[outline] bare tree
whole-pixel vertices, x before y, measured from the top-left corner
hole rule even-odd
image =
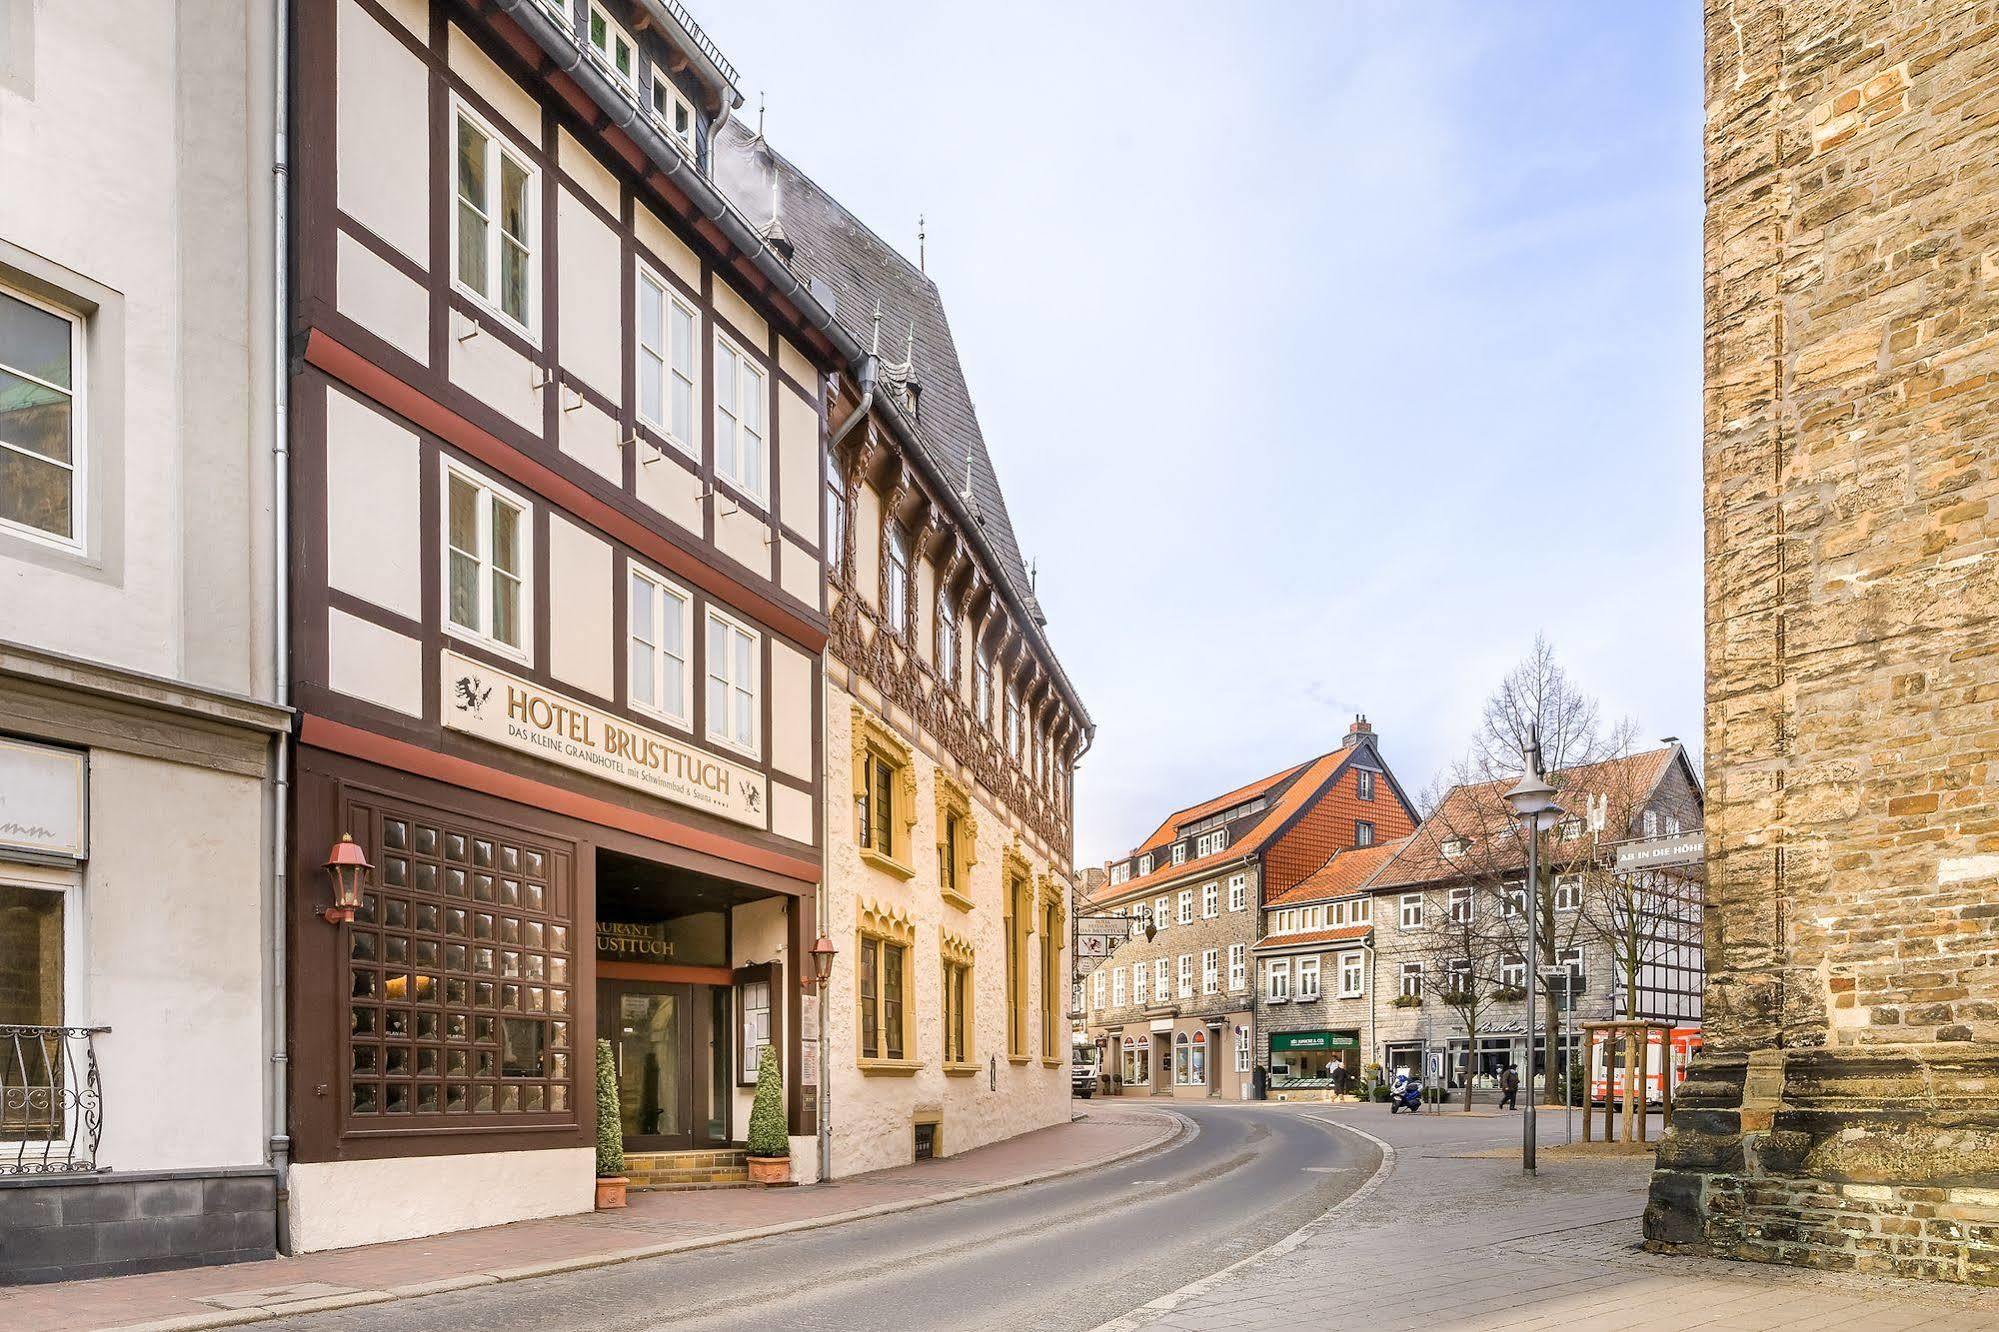
[[[1504,931],[1496,926],[1501,907],[1498,898],[1467,883],[1427,889],[1423,895],[1424,928],[1419,942],[1401,955],[1402,960],[1420,962],[1422,988],[1458,1016],[1467,1033],[1468,1073],[1464,1109],[1470,1110],[1469,1064],[1475,1060],[1486,1015],[1493,1003],[1502,1002],[1506,986],[1506,944]]]

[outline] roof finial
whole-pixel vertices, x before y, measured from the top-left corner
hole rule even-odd
[[[912,318],[908,324],[905,343],[905,365],[913,372],[914,323]]]
[[[919,270],[927,273],[926,219],[924,215],[919,213]]]
[[[755,138],[759,143],[765,138],[765,94],[760,90]]]
[[[882,315],[881,303],[878,297],[872,317],[872,330],[871,355],[879,356],[880,330]]]
[[[1029,562],[1030,590],[1038,596],[1038,559]]]

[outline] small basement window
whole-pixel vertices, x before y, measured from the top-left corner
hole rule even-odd
[[[938,1155],[937,1151],[940,1125],[933,1123],[919,1123],[914,1126],[914,1159],[920,1161],[933,1159]]]

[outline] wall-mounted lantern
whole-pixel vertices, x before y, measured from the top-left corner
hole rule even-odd
[[[821,935],[812,946],[809,951],[813,972],[813,978],[822,993],[829,978],[837,951],[829,937]]]
[[[324,866],[333,882],[333,905],[321,911],[322,917],[330,924],[351,923],[361,902],[361,889],[365,877],[372,867],[358,844],[347,834],[343,834],[339,842],[334,845]]]

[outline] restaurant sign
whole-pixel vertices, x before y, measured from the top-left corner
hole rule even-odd
[[[0,847],[24,859],[61,862],[85,859],[87,844],[87,768],[83,752],[0,738]]]
[[[1273,1032],[1270,1036],[1270,1049],[1272,1054],[1288,1052],[1358,1048],[1358,1034],[1350,1032],[1312,1031],[1294,1032]]]
[[[442,717],[444,726],[609,781],[758,828],[766,827],[767,779],[755,770],[549,690],[447,649],[441,656]]]

